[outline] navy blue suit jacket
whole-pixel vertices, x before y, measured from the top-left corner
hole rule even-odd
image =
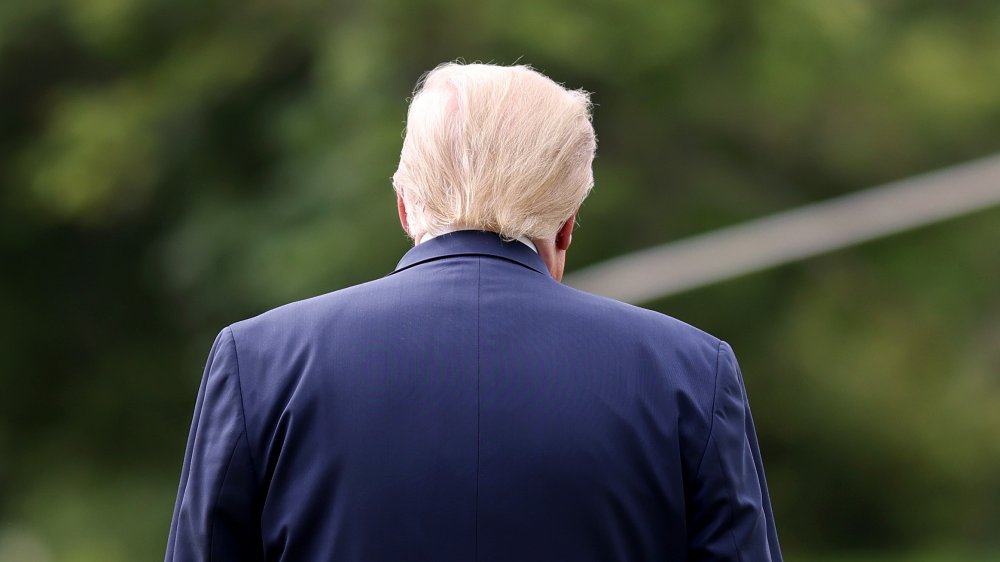
[[[553,280],[539,256],[520,242],[504,242],[493,233],[465,231],[436,238],[410,249],[391,276],[282,307],[223,329],[213,345],[196,403],[166,554],[167,561],[496,562],[592,562],[723,560],[754,562],[781,560],[753,424],[736,358],[726,343],[668,316],[574,290]]]

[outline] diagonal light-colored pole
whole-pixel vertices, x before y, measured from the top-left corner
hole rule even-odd
[[[566,283],[582,290],[638,304],[731,278],[965,214],[1000,204],[1000,154],[879,186],[866,190],[611,259],[567,275]],[[1000,253],[1000,239],[996,243]]]

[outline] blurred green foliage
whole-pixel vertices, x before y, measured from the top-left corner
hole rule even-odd
[[[396,222],[390,180],[399,150],[407,97],[421,73],[449,59],[529,63],[570,86],[594,91],[599,148],[596,190],[585,205],[570,260],[575,266],[1000,150],[1000,4],[993,2],[763,0],[754,2],[538,0],[481,3],[435,0],[193,2],[189,0],[38,0],[0,3],[0,311],[0,560],[105,561],[155,559],[162,555],[190,416],[205,354],[220,327],[275,306],[388,273],[408,245]],[[1000,210],[993,210],[663,300],[651,305],[733,342],[741,361],[756,416],[782,541],[791,560],[997,560],[1000,532]]]

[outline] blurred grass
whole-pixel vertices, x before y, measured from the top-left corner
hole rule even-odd
[[[820,555],[798,557],[786,554],[785,559],[789,562],[1000,562],[1000,551],[984,552],[971,551],[959,547],[954,549],[942,548],[917,551],[906,553],[863,553]]]

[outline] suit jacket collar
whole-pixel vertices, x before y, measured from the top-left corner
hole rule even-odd
[[[552,275],[539,255],[523,243],[516,241],[504,241],[498,233],[470,230],[463,230],[442,235],[415,246],[405,254],[393,272],[393,274],[424,262],[455,256],[482,255],[493,256],[513,262],[548,276]]]

